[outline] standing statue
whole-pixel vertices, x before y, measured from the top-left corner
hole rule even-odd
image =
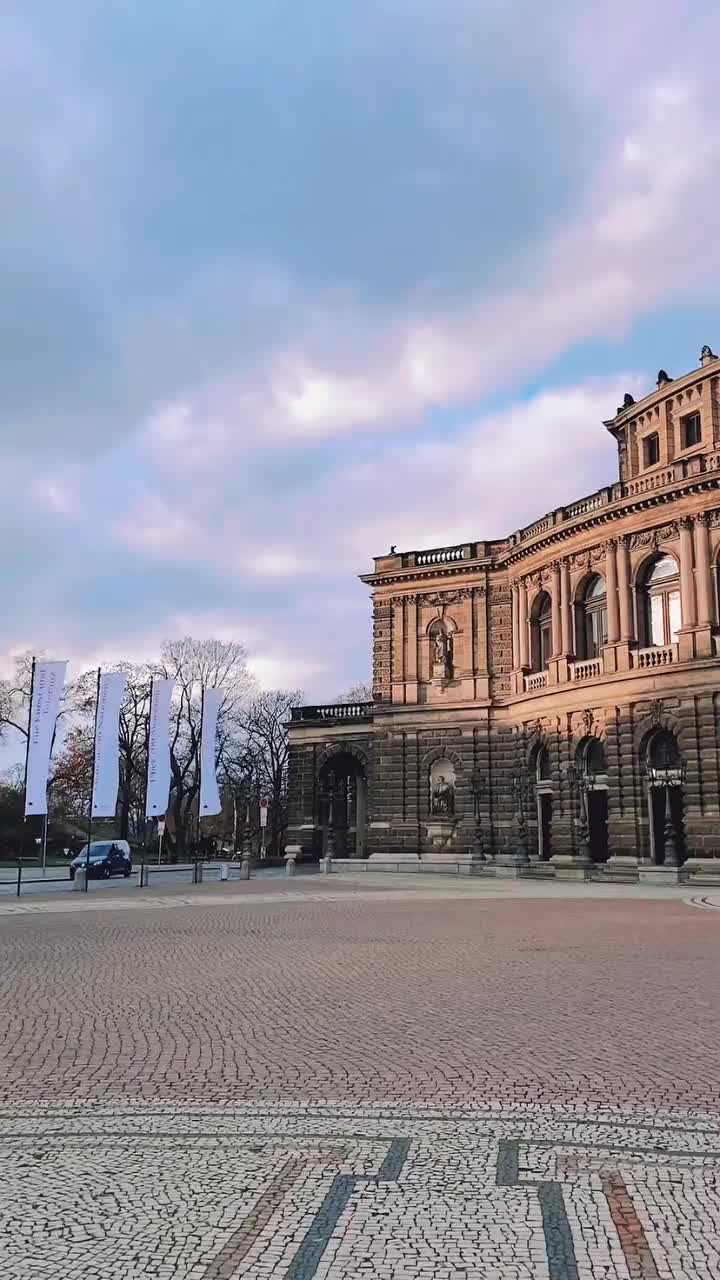
[[[437,630],[434,634],[432,639],[433,673],[438,675],[438,667],[444,676],[451,676],[453,667],[452,660],[452,637],[444,630]]]
[[[432,793],[431,802],[431,812],[435,815],[439,815],[448,816],[452,814],[454,809],[454,788],[452,784],[446,780],[445,775],[440,775]]]

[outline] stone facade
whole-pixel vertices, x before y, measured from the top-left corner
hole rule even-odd
[[[637,404],[629,396],[606,426],[618,443],[619,481],[557,510],[501,540],[380,556],[364,580],[373,597],[373,703],[295,708],[290,729],[290,848],[303,856],[335,856],[459,861],[491,872],[521,864],[543,874],[674,873],[677,863],[690,875],[720,869],[720,642],[718,584],[720,545],[720,359],[704,347],[699,369],[674,381],[661,371],[656,389]]]

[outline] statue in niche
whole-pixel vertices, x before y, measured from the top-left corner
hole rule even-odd
[[[453,644],[451,634],[445,629],[444,625],[438,625],[431,638],[432,652],[432,675],[447,678],[451,677],[453,673]]]
[[[446,760],[436,762],[431,771],[430,782],[430,811],[433,816],[444,817],[453,817],[455,805],[455,776],[452,764]]]

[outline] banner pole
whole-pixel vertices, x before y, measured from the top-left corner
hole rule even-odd
[[[153,679],[151,675],[149,704],[146,740],[146,764],[142,814],[143,826],[143,839],[141,861],[140,888],[144,887],[144,872],[147,849],[147,803],[150,762],[150,746],[153,700]]]
[[[101,668],[99,667],[97,672],[95,713],[93,739],[92,761],[88,821],[88,836],[86,856],[85,879],[84,890],[87,894],[89,886],[90,852],[93,824],[93,803],[95,779],[97,732],[101,675]]]
[[[202,754],[204,727],[204,706],[205,694],[204,685],[201,688],[201,719],[200,736],[198,746],[197,769],[197,810],[196,843],[196,863],[200,861],[200,829],[201,807],[202,773]]]
[[[25,837],[25,825],[27,821],[27,784],[30,744],[35,677],[36,657],[33,655],[31,667],[31,675],[30,696],[25,759],[23,793],[23,838],[18,855],[18,862],[21,869]]]

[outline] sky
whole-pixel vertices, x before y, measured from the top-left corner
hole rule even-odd
[[[615,446],[603,426],[627,392],[647,394],[661,365],[673,376],[695,368],[704,342],[720,350],[720,146],[719,7],[704,0],[687,9],[672,0],[552,0],[362,0],[153,0],[5,0],[0,13],[0,540],[3,549],[0,672],[24,649],[71,660],[72,668],[155,657],[164,637],[231,638],[244,642],[261,685],[304,690],[307,700],[331,700],[370,674],[370,595],[358,578],[392,543],[405,550],[500,536],[616,478]]]

